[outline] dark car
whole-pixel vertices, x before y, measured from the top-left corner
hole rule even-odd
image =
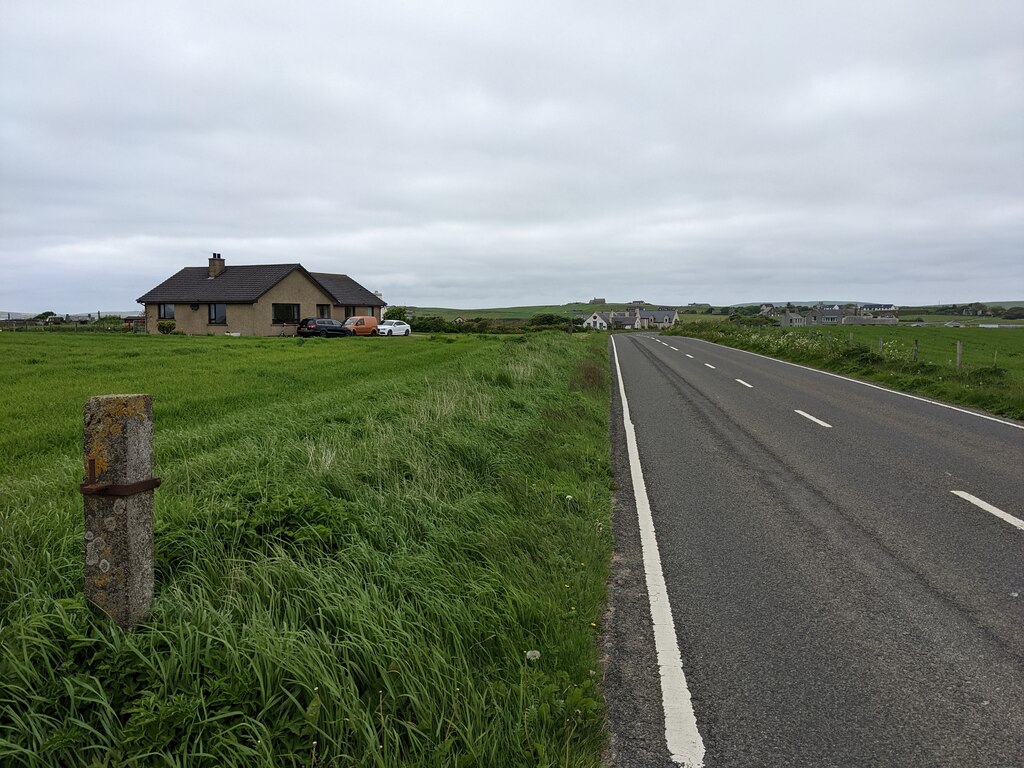
[[[321,337],[338,336],[346,336],[353,335],[353,331],[338,320],[317,318],[307,318],[300,321],[296,332],[298,336],[317,336]]]

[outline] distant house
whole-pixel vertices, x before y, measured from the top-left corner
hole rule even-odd
[[[592,304],[598,304],[602,305],[608,303],[604,297],[594,297],[587,303]]]
[[[610,319],[607,313],[594,312],[583,321],[583,326],[589,328],[597,330],[608,330],[610,323]]]
[[[678,311],[674,309],[663,309],[656,310],[643,310],[638,313],[644,328],[656,327],[660,329],[671,328],[678,320]]]
[[[845,309],[839,305],[819,305],[804,315],[805,325],[822,326],[837,326],[841,324],[843,318],[848,313]]]
[[[860,304],[857,309],[859,314],[864,315],[869,315],[877,317],[882,316],[895,315],[899,310],[897,306],[892,304]]]
[[[136,300],[145,306],[146,331],[157,334],[160,320],[174,320],[176,331],[192,335],[227,332],[255,336],[288,335],[288,329],[306,317],[345,319],[354,315],[372,315],[379,319],[386,302],[344,274],[310,273],[300,264],[249,265],[227,266],[220,254],[214,253],[207,267],[186,267]]]
[[[643,326],[641,318],[635,315],[620,315],[616,314],[611,317],[611,327],[615,329],[641,330]]]
[[[897,317],[891,316],[875,317],[864,315],[847,315],[842,318],[841,325],[897,325],[899,321]]]
[[[780,315],[778,317],[778,324],[783,327],[803,327],[806,323],[805,317],[796,312],[785,311]]]

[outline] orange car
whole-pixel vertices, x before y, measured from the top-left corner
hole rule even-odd
[[[372,316],[351,316],[345,322],[345,327],[352,331],[356,335],[369,336],[374,336],[378,335],[378,322],[376,318]]]

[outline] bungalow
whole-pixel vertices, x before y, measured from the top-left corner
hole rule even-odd
[[[678,311],[674,309],[667,309],[663,308],[658,310],[648,310],[640,311],[639,315],[644,324],[644,328],[655,327],[660,329],[671,328],[678,320]]]
[[[638,316],[632,315],[616,315],[611,316],[610,321],[612,329],[618,329],[639,330],[643,328],[642,320]]]
[[[344,274],[310,273],[299,264],[225,266],[225,261],[219,253],[214,253],[207,267],[186,267],[136,300],[145,307],[146,328],[149,333],[157,333],[159,321],[173,320],[177,331],[192,335],[227,332],[254,336],[289,335],[288,328],[306,317],[345,319],[354,315],[372,315],[379,319],[386,302]]]
[[[843,318],[848,314],[844,308],[838,305],[819,305],[804,316],[806,325],[814,325],[837,326],[841,324]]]
[[[597,330],[608,330],[610,323],[610,319],[607,313],[594,312],[582,322],[583,326],[589,328]]]

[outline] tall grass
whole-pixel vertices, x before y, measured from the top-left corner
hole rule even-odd
[[[603,736],[594,644],[610,549],[606,342],[602,337],[546,333],[507,338],[313,340],[57,336],[3,337],[5,399],[0,425],[0,759],[2,765],[203,766],[406,766],[599,765]],[[155,395],[157,473],[165,482],[156,493],[156,598],[149,621],[126,633],[85,606],[81,593],[81,407],[87,395],[115,391],[149,391]]]
[[[696,324],[679,326],[664,333],[694,337],[880,382],[893,388],[978,407],[1013,418],[1024,418],[1024,332],[1011,330],[957,329],[957,336],[951,335],[952,329],[881,327],[838,327],[834,329],[785,329],[773,327],[753,327],[729,322],[711,326]],[[955,342],[969,334],[970,338],[964,343],[969,352],[959,369],[955,366]],[[921,338],[918,358],[914,357],[912,341]],[[877,344],[880,337],[883,342],[880,349]]]

